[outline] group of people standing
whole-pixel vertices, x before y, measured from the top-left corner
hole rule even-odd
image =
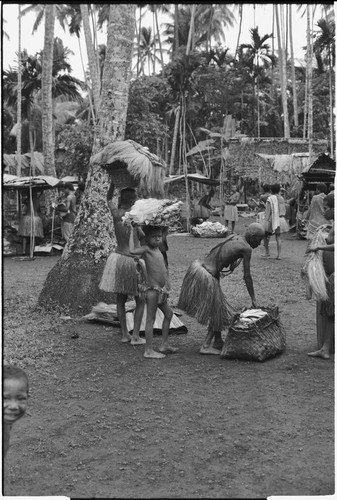
[[[168,301],[170,289],[168,265],[163,255],[168,246],[163,246],[165,233],[162,227],[154,226],[141,227],[134,225],[130,227],[124,224],[122,219],[126,212],[130,210],[137,198],[136,190],[129,187],[121,190],[118,206],[113,203],[110,189],[107,198],[114,224],[117,246],[107,259],[99,287],[105,291],[115,293],[117,298],[117,314],[121,327],[121,341],[133,345],[145,345],[144,356],[148,358],[163,358],[166,354],[175,353],[177,349],[169,344],[168,340],[170,323],[173,313]],[[178,307],[203,324],[209,324],[205,341],[200,350],[200,354],[220,354],[222,346],[221,331],[229,327],[234,313],[233,309],[227,301],[220,286],[220,274],[224,267],[231,273],[243,261],[244,280],[253,305],[257,305],[250,268],[252,250],[260,244],[266,232],[259,223],[251,223],[243,236],[234,233],[225,238],[222,243],[211,250],[204,260],[197,260],[189,265],[180,292]],[[158,307],[164,314],[162,329],[162,341],[157,352],[153,347],[153,328]],[[128,296],[133,296],[135,300],[134,327],[132,335],[127,331],[125,305]],[[146,304],[145,340],[139,337],[139,331]]]
[[[222,211],[225,221],[225,225],[229,228],[229,222],[231,225],[231,229],[228,229],[229,234],[233,233],[235,228],[235,224],[238,220],[238,210],[237,205],[240,199],[240,193],[238,190],[236,185],[233,185],[229,195],[225,196],[224,206],[222,207]],[[210,189],[210,191],[201,198],[193,207],[192,224],[202,221],[208,220],[212,214],[213,210],[214,210],[210,203],[215,194],[214,189]]]

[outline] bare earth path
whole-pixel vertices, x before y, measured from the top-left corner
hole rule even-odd
[[[263,363],[223,360],[215,356],[201,356],[198,351],[205,334],[205,328],[183,314],[182,319],[188,328],[188,335],[174,335],[172,341],[181,351],[162,360],[143,359],[143,347],[121,344],[118,329],[109,326],[62,319],[58,316],[34,311],[36,299],[49,270],[59,257],[38,257],[33,261],[23,263],[6,257],[3,262],[4,306],[3,332],[4,359],[24,367],[30,377],[31,391],[28,414],[14,426],[5,469],[4,495],[43,496],[62,495],[79,498],[253,498],[274,495],[333,495],[334,488],[334,356],[328,361],[309,358],[306,353],[316,347],[315,318],[315,302],[306,300],[300,273],[306,242],[288,234],[284,240],[281,261],[261,258],[262,247],[253,251],[252,270],[259,305],[277,302],[287,334],[287,349],[283,355]],[[169,260],[172,290],[171,305],[176,304],[183,276],[189,262],[204,254],[222,240],[196,238],[184,235],[169,235]],[[238,308],[250,305],[239,267],[231,277],[222,281],[225,295]],[[241,219],[236,231],[241,234],[250,221]],[[276,255],[275,243],[272,239],[271,252]]]

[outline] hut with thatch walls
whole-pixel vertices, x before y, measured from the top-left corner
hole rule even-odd
[[[336,171],[336,162],[331,158],[327,155],[323,153],[318,156],[311,164],[309,164],[302,170],[300,178],[303,180],[304,188],[306,189],[315,190],[317,183],[323,182],[327,184],[334,183]]]

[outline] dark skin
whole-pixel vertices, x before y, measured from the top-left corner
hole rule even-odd
[[[319,250],[323,250],[323,264],[327,275],[331,275],[334,271],[334,225],[330,230],[326,239],[326,243],[327,244],[309,248],[309,251],[315,252]],[[310,356],[320,358],[326,360],[330,359],[330,351],[329,353],[330,345],[330,338],[331,334],[330,329],[326,329],[323,333],[323,343],[322,347],[318,350],[307,354]],[[334,206],[329,205],[325,200],[323,206],[324,211],[324,215],[327,220],[334,220]]]
[[[250,267],[252,249],[257,248],[263,239],[264,233],[262,229],[254,234],[248,231],[243,236],[239,235],[235,235],[233,239],[224,243],[220,253],[212,250],[203,261],[203,265],[212,275],[218,279],[220,278],[220,273],[223,269],[228,267],[239,259],[242,259],[244,279],[247,290],[251,298],[252,306],[256,308],[256,301]],[[203,354],[219,354],[222,344],[221,332],[217,331],[212,331],[209,326],[205,341],[200,351]],[[211,347],[211,343],[214,338],[214,347]]]
[[[122,218],[126,212],[130,210],[132,206],[137,199],[136,193],[126,201],[122,202],[119,208],[116,207],[110,199],[108,203],[113,219],[117,245],[116,251],[130,256],[129,243],[130,228],[122,223]],[[117,314],[121,324],[122,342],[127,342],[131,341],[132,345],[144,344],[144,340],[139,337],[139,331],[144,309],[144,304],[138,295],[135,297],[136,307],[134,318],[134,328],[132,336],[127,332],[126,319],[125,304],[127,300],[127,296],[122,294],[117,294],[116,300],[117,304]]]

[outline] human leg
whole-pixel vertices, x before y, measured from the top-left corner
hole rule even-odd
[[[223,342],[221,334],[221,331],[215,331],[214,334],[213,347],[216,349],[221,350],[223,346]]]
[[[277,250],[277,255],[276,259],[280,260],[281,248],[281,239],[280,234],[276,234],[275,236],[276,240]]]
[[[169,305],[167,301],[162,304],[158,305],[164,315],[164,319],[162,325],[162,342],[159,348],[160,352],[165,354],[170,353],[174,353],[178,351],[178,349],[174,347],[170,346],[168,339],[169,337],[169,328],[171,320],[173,316],[173,312]]]
[[[157,291],[153,290],[147,290],[146,299],[147,313],[146,318],[145,333],[145,337],[146,341],[145,348],[144,357],[149,358],[153,358],[157,359],[165,357],[165,354],[157,352],[153,349],[153,327],[155,320],[156,313],[158,305],[158,295]]]
[[[204,343],[200,349],[200,354],[210,354],[219,355],[221,352],[221,350],[214,347],[211,347],[211,343],[216,333],[218,333],[219,332],[214,332],[213,329],[209,323],[208,330]]]
[[[314,357],[318,357],[324,359],[329,359],[334,347],[333,343],[334,335],[334,316],[329,316],[322,314],[321,308],[322,302],[320,301],[316,301],[316,318],[317,340],[319,349],[313,352],[308,353],[309,356]]]
[[[131,339],[131,345],[141,345],[145,344],[146,340],[142,338],[140,338],[139,333],[144,312],[144,308],[145,304],[143,300],[138,296],[135,296],[136,308],[134,314],[134,324],[133,333]]]
[[[22,237],[22,252],[25,256],[26,252],[27,241],[29,239],[26,237]]]
[[[232,221],[231,226],[232,224],[232,233],[234,233],[235,223],[235,221]]]
[[[127,298],[127,296],[123,294],[117,294],[116,303],[117,301],[117,315],[120,323],[121,329],[121,340],[124,344],[125,343],[130,341],[131,337],[127,329],[126,322],[126,318],[125,305]]]
[[[270,256],[269,247],[269,242],[270,238],[269,234],[266,233],[264,237],[263,244],[264,244],[265,252],[265,256],[269,257]]]

